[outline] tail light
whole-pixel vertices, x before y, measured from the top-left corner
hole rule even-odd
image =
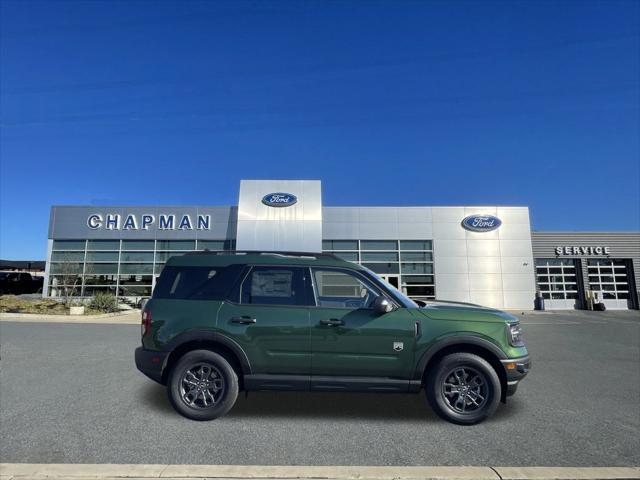
[[[143,337],[150,331],[152,319],[151,312],[150,310],[143,310],[142,314],[141,327],[141,336]]]

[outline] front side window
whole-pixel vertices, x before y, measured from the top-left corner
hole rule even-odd
[[[305,277],[306,269],[294,267],[253,267],[243,282],[241,292],[241,304],[304,306],[309,304],[305,286],[306,282]]]
[[[318,306],[325,307],[357,309],[364,308],[371,308],[374,300],[380,293],[372,286],[351,273],[343,271],[331,270],[314,269],[313,274],[315,292]]]

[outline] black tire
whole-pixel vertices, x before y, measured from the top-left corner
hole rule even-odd
[[[226,359],[217,353],[207,350],[194,350],[183,355],[170,371],[167,386],[169,399],[174,408],[182,415],[188,418],[200,421],[213,420],[226,414],[233,406],[237,398],[239,389],[237,374]]]
[[[438,416],[450,422],[462,425],[473,425],[481,422],[493,414],[499,405],[501,394],[501,383],[495,370],[486,360],[474,354],[461,352],[447,355],[440,360],[428,373],[426,385],[426,393],[430,406]]]

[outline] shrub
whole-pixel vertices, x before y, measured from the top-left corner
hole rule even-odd
[[[115,312],[118,310],[118,306],[116,298],[114,295],[107,293],[96,293],[92,298],[89,307],[93,310],[104,312]]]

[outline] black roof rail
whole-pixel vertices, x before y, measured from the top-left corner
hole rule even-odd
[[[331,253],[311,252],[287,251],[248,250],[206,250],[188,252],[184,255],[199,255],[204,254],[227,255],[267,255],[293,257],[304,257],[320,259],[342,260],[340,258]]]

